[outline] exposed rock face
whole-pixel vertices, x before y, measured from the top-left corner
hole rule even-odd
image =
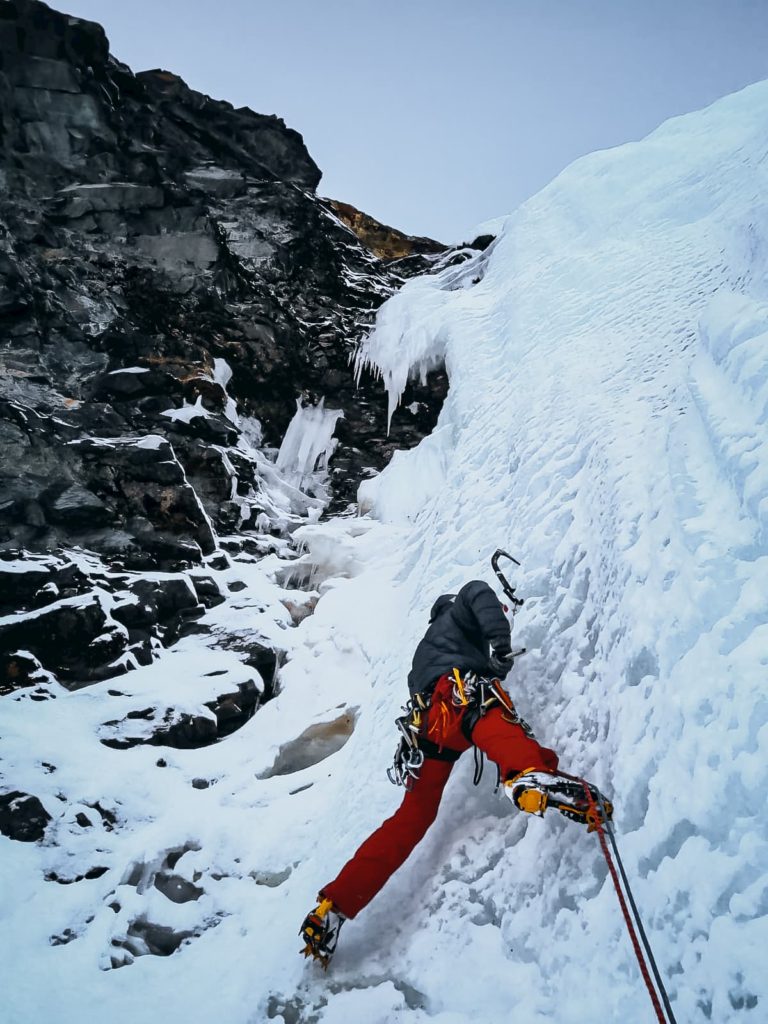
[[[45,685],[58,682],[70,689],[121,674],[136,666],[150,664],[156,647],[171,645],[194,629],[195,621],[224,600],[219,584],[205,570],[151,575],[109,570],[92,557],[86,573],[65,557],[51,556],[12,560],[0,558],[0,696],[37,686],[32,699],[49,699],[57,694]],[[276,666],[272,651],[271,674],[264,677],[270,680]],[[266,654],[255,668],[262,670],[267,659]]]
[[[252,680],[245,684],[240,684],[234,692],[220,694],[203,705],[211,714],[180,713],[173,708],[160,709],[154,706],[129,712],[125,718],[104,723],[101,743],[116,749],[126,749],[142,744],[165,746],[181,749],[190,749],[205,746],[225,737],[243,726],[262,703],[273,694],[266,692],[262,682]]]
[[[51,817],[37,797],[17,791],[12,791],[0,794],[0,833],[12,839],[24,842],[33,842],[43,838],[47,825],[51,821]]]
[[[351,207],[316,196],[320,173],[299,136],[278,118],[211,100],[165,70],[136,73],[112,57],[101,26],[56,12],[37,0],[0,0],[0,684],[0,698],[12,702],[55,700],[61,684],[70,690],[150,665],[158,650],[211,626],[205,614],[239,586],[225,577],[232,560],[252,562],[285,543],[285,501],[321,505],[279,478],[274,455],[300,402],[333,410],[337,446],[329,465],[331,512],[348,507],[362,478],[382,468],[396,449],[416,445],[433,427],[448,386],[442,371],[409,388],[387,434],[385,394],[371,377],[355,383],[351,357],[380,304],[409,277],[469,255],[389,228]],[[191,747],[218,740],[240,726],[276,692],[279,652],[256,636],[218,627],[215,644],[249,670],[204,694],[195,708],[129,704],[105,725],[104,742],[121,747],[141,742]],[[313,607],[289,596],[285,606],[296,623]],[[27,797],[7,811],[44,819]]]
[[[230,533],[239,528],[241,509],[234,497],[259,491],[259,473],[240,443],[244,417],[258,419],[266,446],[279,444],[300,396],[343,410],[331,478],[335,509],[353,500],[360,477],[383,466],[396,448],[411,446],[432,429],[447,386],[444,373],[412,387],[387,436],[384,395],[370,378],[355,386],[349,358],[378,305],[409,275],[428,269],[444,248],[431,240],[406,237],[342,205],[320,200],[314,192],[321,175],[299,136],[280,120],[202,96],[166,70],[134,74],[111,56],[100,26],[55,12],[36,0],[0,0],[0,445],[4,453],[0,479],[0,547],[43,550],[76,542],[134,567],[200,560],[213,546],[211,527]]]
[[[55,668],[61,680],[88,681],[102,677],[102,666],[114,664],[123,651],[124,631],[112,621],[97,595],[60,601],[16,622],[0,624],[0,643],[5,650],[30,653],[44,664]]]
[[[418,253],[442,253],[446,248],[440,243],[428,238],[408,235],[380,222],[349,204],[331,199],[329,204],[337,215],[377,257],[383,260],[396,260]]]

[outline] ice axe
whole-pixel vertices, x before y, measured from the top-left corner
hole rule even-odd
[[[499,559],[503,557],[520,566],[520,562],[502,549],[497,549],[491,559],[491,564],[494,572],[501,584],[504,593],[511,603],[513,617],[519,607],[523,605],[524,600],[515,596],[515,588],[511,586],[507,578],[499,566]],[[523,647],[519,649],[511,651],[507,660],[513,663],[515,658],[525,653],[527,648]]]
[[[494,572],[500,582],[504,592],[512,603],[513,607],[513,612],[518,608],[523,605],[524,600],[515,596],[515,588],[511,586],[507,578],[499,566],[499,559],[503,557],[509,560],[519,567],[521,563],[507,552],[502,549],[497,549],[491,559],[491,564]]]

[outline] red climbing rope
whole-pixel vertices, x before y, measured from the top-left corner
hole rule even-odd
[[[618,873],[606,841],[605,830],[608,826],[606,816],[598,808],[589,785],[584,779],[571,776],[583,786],[587,798],[592,826],[597,832],[603,854],[609,869],[642,976],[648,990],[659,1024],[676,1024],[663,983],[659,974],[633,898],[626,875],[619,859],[622,876],[653,969],[657,984],[662,995],[668,1016],[665,1018],[657,991],[654,987],[649,971],[620,882]],[[613,835],[609,832],[612,844],[618,858],[618,852]]]

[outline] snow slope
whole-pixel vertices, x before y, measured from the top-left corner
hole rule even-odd
[[[31,847],[3,840],[0,848],[3,1012],[9,1022],[151,1021],[303,1024],[633,1021],[653,1020],[595,838],[561,818],[526,819],[493,792],[492,771],[475,791],[466,758],[455,767],[437,823],[411,860],[358,919],[348,924],[328,975],[296,957],[298,927],[316,892],[401,798],[386,778],[410,657],[435,596],[477,575],[493,582],[488,559],[498,545],[520,558],[518,640],[530,649],[510,679],[514,699],[543,742],[558,749],[565,767],[587,775],[615,798],[617,835],[679,1022],[765,1020],[768,866],[765,826],[768,627],[768,84],[759,84],[698,113],[668,122],[644,141],[580,160],[509,218],[493,247],[462,265],[410,282],[384,306],[361,358],[379,368],[395,402],[407,374],[444,357],[452,384],[436,432],[361,490],[368,516],[302,527],[300,574],[321,595],[314,614],[292,629],[283,604],[295,564],[278,555],[225,570],[248,586],[210,614],[226,629],[258,630],[287,651],[280,694],[235,735],[201,751],[161,751],[168,767],[156,768],[158,748],[107,749],[97,740],[108,683],[40,704],[3,706],[4,769],[15,785],[63,806],[51,839]],[[118,689],[143,694],[150,671],[169,692],[195,688],[220,660],[192,636],[154,665],[125,677]],[[171,957],[146,955],[126,938],[146,921],[189,935]],[[113,832],[81,835],[73,823],[74,810],[97,797],[120,812]],[[98,862],[109,867],[100,877],[63,886],[41,880],[46,872],[81,869]],[[178,903],[166,896],[170,872],[203,894]],[[57,773],[41,774],[41,760],[57,763]],[[75,938],[50,946],[69,927]]]

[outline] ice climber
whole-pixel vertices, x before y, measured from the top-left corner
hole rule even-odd
[[[306,943],[303,952],[327,965],[334,952],[343,921],[354,917],[368,904],[411,853],[435,820],[445,785],[457,759],[472,746],[496,763],[504,794],[521,810],[541,815],[550,806],[573,819],[592,826],[595,818],[611,817],[612,807],[591,784],[589,799],[583,782],[559,772],[556,751],[540,745],[525,722],[520,718],[500,681],[506,677],[518,652],[512,652],[509,608],[522,603],[499,571],[497,560],[493,566],[503,583],[510,604],[503,603],[488,584],[477,579],[466,583],[456,595],[444,594],[434,603],[427,632],[416,648],[408,681],[411,698],[398,722],[402,737],[389,778],[405,786],[406,792],[399,809],[368,837],[338,874],[319,891],[319,904],[305,919],[300,933]]]

